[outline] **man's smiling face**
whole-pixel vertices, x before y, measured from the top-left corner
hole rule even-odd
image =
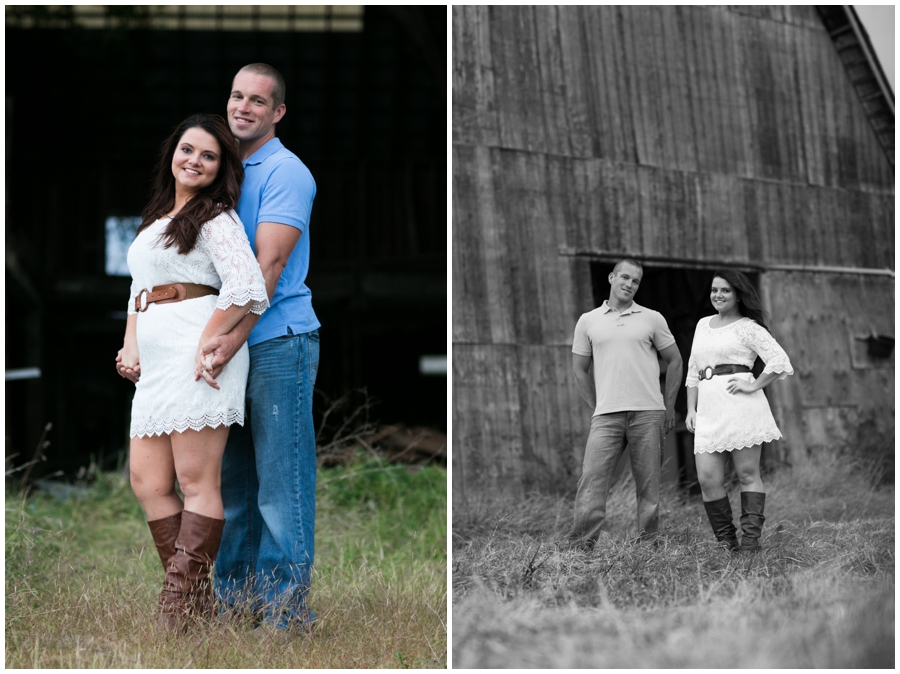
[[[273,92],[275,84],[271,78],[263,75],[240,71],[234,78],[232,90],[227,107],[227,121],[233,133],[243,145],[259,143],[259,147],[274,136],[274,125],[283,117],[285,110],[284,103],[273,109]]]
[[[609,280],[611,287],[611,296],[617,300],[621,304],[626,305],[632,301],[635,293],[637,292],[642,276],[642,270],[628,263],[624,263],[615,271],[609,275]]]

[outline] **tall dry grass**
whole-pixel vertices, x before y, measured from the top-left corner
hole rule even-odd
[[[317,549],[310,604],[320,616],[317,626],[309,636],[291,637],[273,628],[219,622],[183,636],[166,636],[155,629],[155,605],[162,579],[161,567],[139,506],[122,474],[102,474],[90,488],[71,493],[65,502],[40,493],[27,497],[6,495],[6,664],[7,668],[158,668],[181,667],[224,668],[443,668],[446,663],[446,470],[432,467],[416,470],[369,461],[351,467],[321,470],[318,490]]]
[[[809,465],[767,477],[767,502],[762,554],[733,556],[716,547],[700,501],[669,490],[662,498],[661,536],[656,544],[636,542],[632,534],[635,506],[630,474],[615,488],[608,505],[612,536],[588,554],[557,545],[572,517],[572,499],[535,494],[518,500],[488,490],[453,507],[453,667],[575,668],[894,667],[894,487],[874,489],[870,477],[836,458],[821,457]],[[732,492],[732,506],[739,513],[739,496]]]

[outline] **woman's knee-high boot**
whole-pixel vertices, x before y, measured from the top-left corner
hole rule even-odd
[[[188,616],[213,617],[214,597],[209,575],[219,549],[225,520],[212,518],[184,510],[180,532],[175,543],[175,553],[168,564],[164,589],[161,598],[163,605],[159,621],[167,627],[181,632],[188,627]]]
[[[765,519],[764,512],[766,494],[758,492],[741,492],[741,499],[742,513],[740,518],[742,534],[740,550],[753,552],[760,550],[759,540]]]
[[[733,517],[729,499],[727,496],[714,501],[704,502],[704,507],[714,533],[715,537],[721,546],[730,551],[734,551],[738,550],[738,543],[736,535],[736,528],[733,522]]]
[[[181,520],[182,514],[179,512],[171,516],[147,522],[150,530],[154,543],[162,564],[164,572],[166,571],[168,562],[175,553],[175,542],[181,527]]]
[[[175,554],[175,543],[181,527],[181,511],[174,515],[156,520],[148,521],[148,525],[165,574],[167,570],[169,562]],[[158,611],[161,615],[164,610],[164,605],[166,601],[165,580],[158,602]]]

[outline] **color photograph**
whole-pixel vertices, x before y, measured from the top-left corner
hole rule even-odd
[[[6,431],[5,664],[7,668],[137,668],[292,669],[447,668],[448,661],[447,95],[448,9],[445,5],[364,6],[260,5],[6,6]]]

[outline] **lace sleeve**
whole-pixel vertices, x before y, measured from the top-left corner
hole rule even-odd
[[[736,326],[736,335],[742,344],[756,353],[766,363],[762,374],[774,373],[779,374],[778,380],[793,374],[793,369],[787,354],[770,333],[753,320],[743,321],[741,325]]]
[[[208,254],[222,282],[217,303],[217,309],[225,310],[234,305],[243,306],[250,303],[249,311],[261,315],[269,306],[265,283],[259,264],[254,255],[243,227],[233,211],[229,211],[206,223],[201,230],[197,245]]]

